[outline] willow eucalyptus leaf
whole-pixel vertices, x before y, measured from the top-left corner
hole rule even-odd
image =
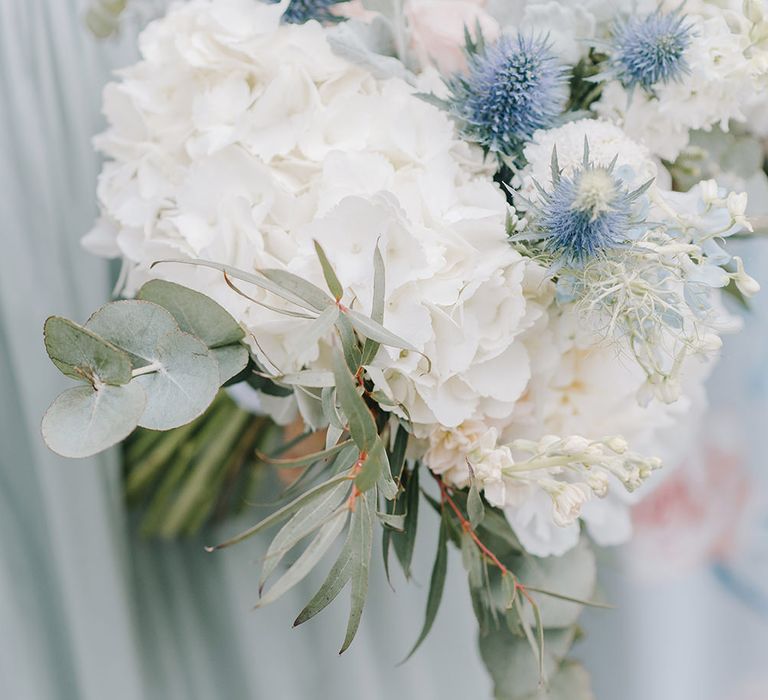
[[[385,267],[384,262],[377,242],[374,252],[374,274],[373,297],[371,314],[370,319],[382,325],[384,321],[386,283]],[[379,343],[369,338],[366,338],[363,348],[361,360],[361,364],[366,365],[370,364],[377,354],[379,347]]]
[[[275,269],[265,269],[260,271],[265,277],[278,285],[283,289],[291,293],[300,298],[311,306],[315,311],[322,311],[334,304],[334,300],[320,288],[304,279],[292,273],[283,270]]]
[[[328,522],[340,505],[349,491],[349,484],[343,482],[304,507],[291,517],[289,521],[280,529],[271,543],[263,560],[263,564],[259,582],[259,591],[261,591],[265,583],[286,554],[302,540],[316,530]]]
[[[476,478],[472,480],[467,500],[467,511],[472,528],[477,528],[483,520],[485,515],[485,508],[477,486]]]
[[[162,280],[151,280],[142,286],[137,295],[138,299],[155,303],[170,312],[182,330],[201,339],[211,349],[239,343],[245,336],[244,330],[237,322],[222,306],[206,295],[180,285]]]
[[[324,277],[330,291],[337,301],[341,300],[343,293],[343,288],[335,272],[322,247],[316,239],[314,243],[315,250],[321,265]]]
[[[364,337],[385,345],[397,348],[417,352],[415,347],[395,334],[389,331],[380,324],[368,317],[356,311],[349,309],[343,313],[349,320],[353,327]]]
[[[320,530],[300,556],[272,586],[265,595],[261,598],[256,607],[260,607],[275,601],[305,578],[316,565],[336,540],[342,531],[347,521],[349,513],[346,509],[342,509],[320,528]]]
[[[114,385],[126,385],[132,378],[132,363],[128,354],[96,333],[65,318],[53,316],[47,319],[44,328],[44,337],[47,353],[54,364],[67,376],[94,384],[99,382]]]
[[[350,371],[355,374],[361,365],[361,353],[353,327],[346,314],[340,314],[336,322],[336,326],[341,343],[345,360]]]
[[[148,359],[150,364],[158,367],[157,371],[138,376],[133,380],[139,383],[147,394],[147,405],[139,424],[143,427],[158,430],[168,430],[186,424],[201,415],[211,403],[217,394],[220,384],[219,366],[203,342],[189,334],[176,330],[162,337]]]
[[[57,397],[45,414],[42,423],[42,435],[49,448],[64,457],[79,458],[91,456],[112,446],[126,438],[136,427],[146,405],[146,397],[142,388],[134,382],[118,386],[103,384],[96,389],[89,385],[78,386],[67,390]]]
[[[403,534],[392,533],[391,537],[395,552],[407,580],[411,578],[411,566],[415,545],[417,531],[420,495],[419,484],[419,469],[413,469],[409,474],[405,484],[405,504],[406,516]]]
[[[372,450],[378,438],[378,432],[371,412],[363,399],[358,392],[356,383],[345,362],[337,351],[333,355],[337,395],[349,425],[350,435],[362,453]]]
[[[335,386],[335,380],[332,372],[321,370],[303,370],[296,373],[288,374],[276,377],[274,380],[284,384],[301,386],[309,388],[329,388]]]
[[[320,313],[318,317],[306,325],[302,332],[293,340],[293,345],[295,349],[294,356],[302,354],[312,347],[331,330],[339,315],[339,309],[335,306],[329,306]]]

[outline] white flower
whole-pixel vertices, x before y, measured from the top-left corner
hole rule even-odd
[[[581,515],[582,507],[592,496],[591,490],[584,484],[572,484],[549,480],[540,484],[552,499],[553,505],[553,520],[557,526],[566,527],[574,523]]]

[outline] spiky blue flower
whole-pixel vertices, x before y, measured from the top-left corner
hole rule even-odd
[[[291,0],[282,17],[282,21],[286,23],[301,24],[313,19],[322,22],[338,22],[341,18],[331,12],[331,8],[335,5],[341,2],[346,2],[349,0]],[[281,0],[269,0],[274,4]]]
[[[566,103],[568,69],[560,64],[546,38],[518,36],[502,36],[495,44],[487,45],[482,42],[468,45],[468,73],[455,75],[446,81],[450,92],[449,109],[460,125],[465,137],[481,145],[487,150],[506,155],[517,155],[536,130],[554,126]]]
[[[632,192],[628,191],[621,180],[614,173],[616,159],[607,167],[590,162],[588,145],[586,141],[582,166],[570,176],[561,175],[555,149],[552,159],[552,188],[549,192],[537,184],[541,200],[534,205],[535,213],[533,238],[539,241],[543,250],[552,256],[556,266],[578,267],[612,249],[626,244],[632,237],[633,232],[641,223],[636,215],[634,203],[650,187],[650,181]]]
[[[614,25],[610,51],[611,57],[610,61],[613,74],[628,90],[638,86],[652,93],[654,86],[680,80],[690,70],[684,55],[692,40],[692,27],[686,23],[686,17],[678,10],[665,14],[658,9],[646,17],[631,17]]]

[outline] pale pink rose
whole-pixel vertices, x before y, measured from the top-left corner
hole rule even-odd
[[[444,72],[456,72],[467,66],[463,49],[465,44],[464,35],[465,27],[469,29],[471,35],[475,37],[478,22],[486,40],[495,40],[500,35],[500,28],[496,20],[483,9],[484,0],[406,0],[405,13],[409,28],[411,40],[411,49],[423,68],[431,63]]]
[[[703,460],[694,459],[683,465],[633,509],[634,538],[631,553],[632,568],[643,578],[658,578],[685,572],[726,559],[737,545],[738,533],[743,522],[751,489],[749,475],[743,465],[742,456],[710,446],[704,453]]]

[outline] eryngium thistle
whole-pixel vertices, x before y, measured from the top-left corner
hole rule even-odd
[[[349,0],[291,0],[282,17],[282,21],[286,23],[301,24],[313,19],[322,22],[337,22],[343,19],[331,12],[331,8],[335,5],[341,2],[346,2]],[[274,3],[279,2],[279,0],[270,0]]]
[[[614,25],[611,46],[611,66],[613,74],[628,90],[638,86],[652,93],[654,86],[680,80],[690,70],[684,54],[691,41],[691,27],[685,23],[686,18],[678,11],[666,14],[657,10],[646,17],[631,17]]]
[[[557,266],[580,266],[612,249],[626,243],[631,237],[631,233],[640,223],[636,218],[633,205],[636,199],[648,189],[650,181],[630,193],[614,173],[615,161],[606,167],[590,162],[588,145],[585,139],[584,159],[581,167],[570,176],[563,176],[560,171],[555,150],[552,157],[552,191],[547,191],[539,186],[540,201],[534,205],[535,213],[534,238],[540,241],[543,251],[553,256]]]
[[[450,111],[459,123],[464,136],[490,151],[506,155],[516,155],[536,130],[549,128],[553,126],[564,108],[567,96],[567,68],[560,64],[546,39],[528,37],[519,34],[515,37],[503,36],[493,45],[468,45],[468,73],[455,75],[446,81],[451,94],[449,100]]]

